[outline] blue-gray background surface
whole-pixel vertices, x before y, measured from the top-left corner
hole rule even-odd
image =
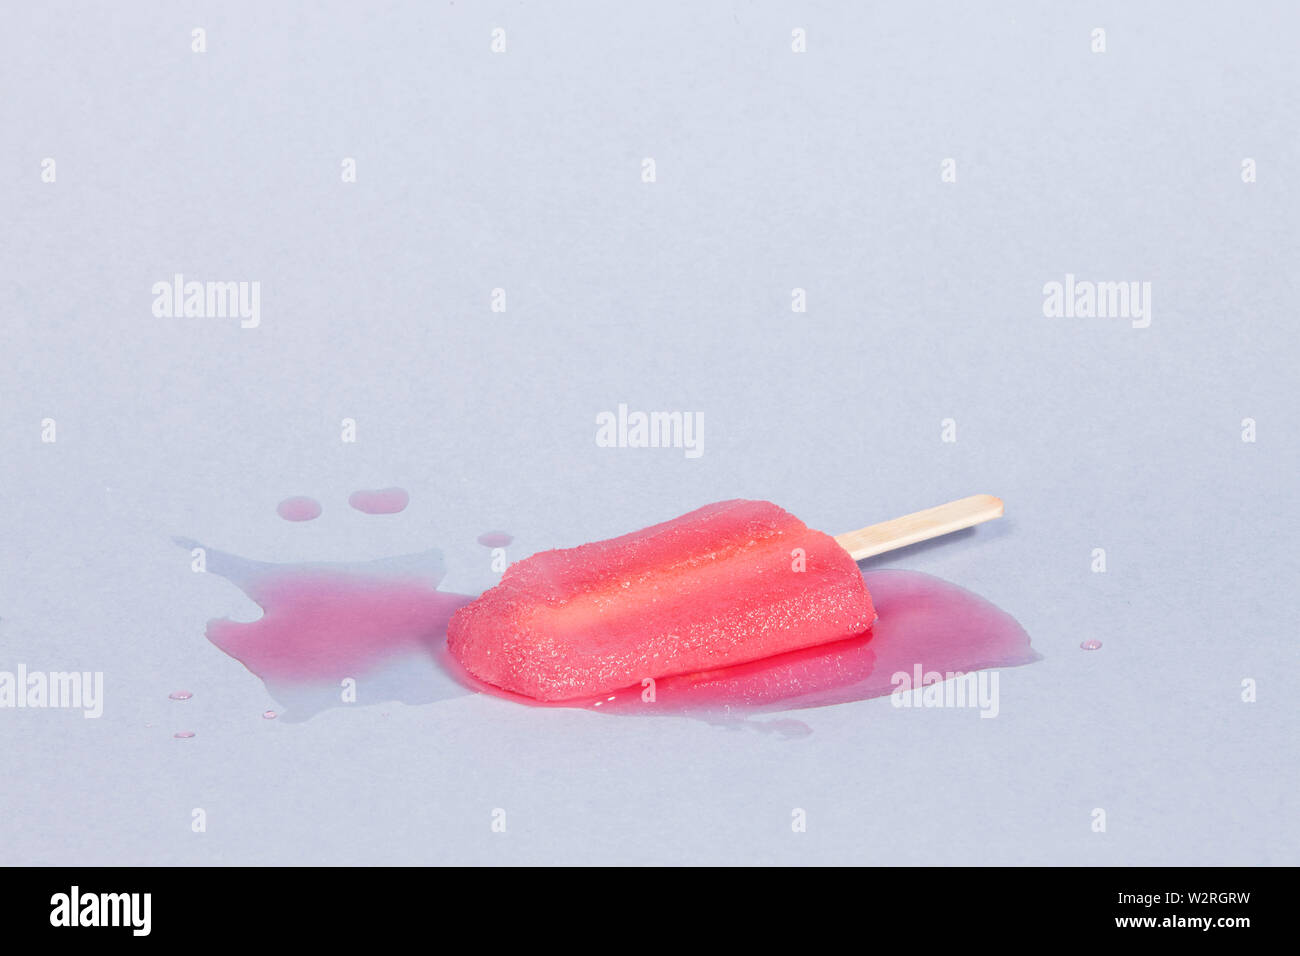
[[[99,721],[65,711],[0,710],[0,860],[6,863],[578,862],[1243,864],[1300,862],[1297,843],[1297,220],[1300,215],[1300,14],[1292,3],[221,3],[7,4],[0,34],[0,669],[103,670],[108,701]],[[797,739],[683,719],[621,719],[471,696],[418,706],[368,700],[299,722],[260,719],[271,700],[261,683],[202,637],[209,617],[255,618],[257,609],[225,580],[192,574],[173,534],[262,560],[355,560],[442,547],[452,590],[477,591],[497,580],[476,535],[500,527],[517,535],[510,557],[620,533],[723,497],[770,497],[818,528],[841,531],[978,491],[1001,495],[1009,513],[996,525],[886,562],[936,573],[985,595],[1021,620],[1046,660],[1002,674],[1001,715],[893,709],[885,699],[796,714],[814,733]],[[261,328],[226,319],[155,319],[150,286],[174,274],[262,282]],[[593,416],[618,406],[703,412],[705,453],[597,448]],[[1043,317],[1042,287],[1065,277],[1152,282],[1153,323]],[[376,519],[346,508],[350,491],[391,484],[412,492],[404,515]],[[318,497],[326,513],[308,525],[282,522],[274,505],[291,493]],[[342,418],[358,421],[358,442],[339,441]],[[790,52],[793,28],[807,29],[808,53]],[[356,157],[358,182],[341,182],[342,158]],[[190,832],[191,809],[207,810],[207,833]],[[792,288],[807,289],[808,312],[791,312]],[[1107,52],[1090,53],[1092,28],[1106,29]],[[939,441],[942,419],[956,419],[958,442]],[[655,158],[658,182],[641,183],[642,158]],[[43,418],[57,420],[57,443],[40,442]],[[792,808],[807,810],[807,833],[791,832]],[[494,808],[507,810],[507,833],[490,832]],[[946,157],[957,159],[957,183],[939,181]],[[1089,570],[1096,547],[1106,548],[1108,573]],[[507,289],[506,313],[488,308],[495,287]],[[1241,702],[1244,678],[1258,681],[1258,702]],[[1091,832],[1093,808],[1107,811],[1107,833]],[[506,30],[507,52],[489,50],[494,27]],[[57,182],[40,181],[44,158],[57,160]]]

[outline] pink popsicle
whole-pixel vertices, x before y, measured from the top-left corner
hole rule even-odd
[[[670,521],[605,541],[540,553],[507,568],[501,583],[455,613],[448,628],[448,649],[472,675],[492,685],[536,699],[551,701],[588,697],[658,678],[722,668],[859,635],[871,628],[876,614],[856,562],[835,540],[768,501],[732,500],[709,505]]]

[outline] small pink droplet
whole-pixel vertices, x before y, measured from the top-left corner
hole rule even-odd
[[[265,719],[274,719],[278,716],[276,712],[272,710],[268,710],[263,712],[262,717]]]
[[[322,513],[321,505],[314,499],[307,497],[300,496],[288,498],[280,502],[277,508],[277,513],[286,520],[296,522],[313,520]]]
[[[481,545],[492,548],[504,547],[512,543],[513,537],[508,533],[501,531],[490,531],[479,536],[477,540]]]
[[[1095,639],[1090,639],[1083,641],[1080,645],[1080,647],[1085,650],[1095,650],[1102,647],[1102,642]]]
[[[196,736],[195,731],[184,731],[176,732],[173,736],[178,739],[188,739]]]
[[[403,511],[409,503],[409,494],[403,489],[394,487],[385,489],[355,491],[349,498],[349,504],[356,510],[372,515],[393,514]]]
[[[193,695],[192,692],[181,690],[169,694],[169,699],[173,700],[182,701],[191,699]]]

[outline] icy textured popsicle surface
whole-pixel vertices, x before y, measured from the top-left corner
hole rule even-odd
[[[619,690],[644,680],[724,667],[858,635],[871,628],[876,612],[857,565],[835,541],[768,501],[733,500],[709,505],[675,519],[623,536],[570,549],[543,552],[508,567],[500,584],[454,614],[448,630],[448,649],[471,674],[487,683],[540,700],[565,700]]]

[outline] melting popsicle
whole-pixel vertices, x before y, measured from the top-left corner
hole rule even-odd
[[[1002,502],[983,494],[832,538],[768,501],[732,500],[709,505],[667,522],[609,540],[540,553],[508,567],[500,583],[455,613],[448,628],[448,649],[472,676],[500,688],[547,702],[595,696],[655,679],[712,670],[862,635],[871,628],[877,616],[856,560],[986,521],[1002,514]]]

